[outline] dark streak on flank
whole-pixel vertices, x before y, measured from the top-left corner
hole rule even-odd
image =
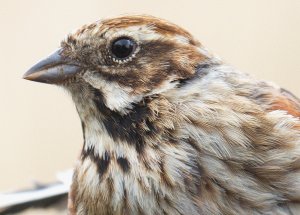
[[[118,159],[117,157],[117,162],[121,168],[124,172],[128,172],[130,169],[130,164],[128,160],[126,159],[128,158],[120,157]]]

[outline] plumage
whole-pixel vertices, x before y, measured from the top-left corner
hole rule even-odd
[[[300,101],[292,94],[274,84],[256,79],[246,74],[237,71],[212,54],[188,32],[177,26],[164,20],[149,16],[125,16],[100,21],[84,26],[66,38],[57,52],[28,71],[25,75],[26,79],[59,85],[66,89],[71,95],[81,120],[84,137],[84,143],[81,156],[76,166],[69,198],[69,209],[71,214],[107,215],[130,214],[169,214],[294,214],[291,204],[296,205],[300,199]],[[128,53],[127,57],[118,57]]]

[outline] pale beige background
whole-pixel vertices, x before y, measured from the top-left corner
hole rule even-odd
[[[78,155],[82,144],[82,137],[80,124],[77,114],[69,96],[62,90],[56,87],[27,81],[21,79],[23,73],[33,64],[56,49],[64,35],[75,28],[98,19],[126,13],[146,13],[167,19],[187,29],[212,51],[242,71],[252,74],[262,79],[271,80],[288,89],[300,97],[300,0],[198,0],[193,1],[169,0],[136,1],[88,0],[83,1],[65,0],[51,0],[47,1],[35,0],[0,0],[0,135],[0,191],[5,191],[29,185],[31,180],[52,181],[56,172],[72,166]]]

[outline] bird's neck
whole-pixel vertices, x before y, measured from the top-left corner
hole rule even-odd
[[[145,213],[158,207],[156,204],[168,204],[168,201],[187,201],[186,196],[179,196],[173,192],[177,192],[185,187],[186,180],[191,180],[187,177],[182,177],[185,172],[189,172],[195,159],[187,153],[183,153],[182,149],[174,147],[174,145],[182,146],[172,136],[172,132],[176,126],[173,121],[175,114],[170,112],[171,107],[167,100],[163,98],[158,98],[140,103],[135,105],[131,112],[126,115],[119,114],[103,107],[100,96],[97,98],[93,97],[86,99],[84,103],[77,104],[77,109],[82,122],[85,141],[81,156],[74,174],[74,178],[70,196],[77,211],[83,209],[91,214],[100,214],[92,211],[96,209],[104,214],[124,214],[134,214],[141,210]],[[189,201],[187,202],[186,207],[194,208]],[[76,98],[75,102],[82,101],[82,98]],[[152,211],[150,214],[156,214]],[[156,110],[160,110],[159,114]]]

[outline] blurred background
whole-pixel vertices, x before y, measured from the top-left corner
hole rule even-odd
[[[1,0],[0,11],[0,110],[0,191],[9,191],[24,187],[31,186],[33,181],[49,182],[55,179],[55,173],[73,166],[79,154],[83,140],[79,118],[69,96],[63,90],[53,86],[21,80],[23,73],[40,59],[46,56],[56,49],[66,34],[82,25],[100,19],[122,14],[135,13],[148,14],[164,18],[171,21],[188,30],[210,50],[238,69],[262,79],[273,81],[300,97],[300,0],[228,0],[224,1],[216,0],[189,0],[163,0],[140,1],[136,0],[87,0],[83,1],[67,0],[53,0],[49,1],[31,0],[22,1],[14,0]]]

